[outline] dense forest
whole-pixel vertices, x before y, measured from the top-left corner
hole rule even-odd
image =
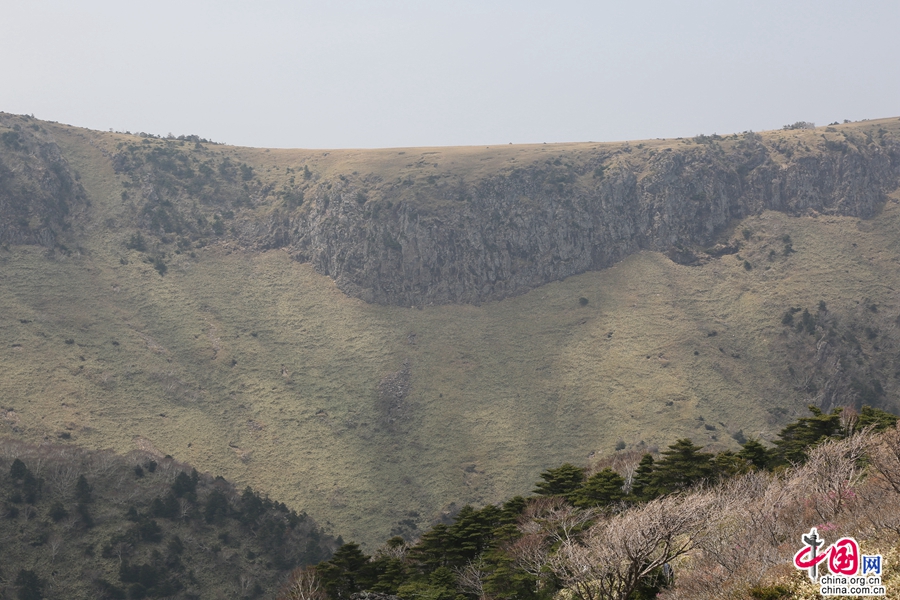
[[[124,457],[108,452],[87,451],[59,445],[33,446],[7,440],[0,443],[0,598],[35,600],[42,598],[264,598],[267,590],[276,589],[294,567],[316,563],[330,556],[337,542],[320,531],[312,519],[246,487],[242,492],[222,478],[203,474],[170,458],[136,452]]]
[[[784,576],[802,533],[816,525],[829,536],[852,535],[880,548],[897,544],[900,517],[893,508],[900,499],[900,433],[895,415],[865,406],[859,411],[837,408],[828,414],[810,405],[811,414],[784,427],[771,448],[754,439],[746,439],[738,452],[708,453],[688,439],[680,439],[658,454],[621,453],[584,468],[568,463],[542,472],[531,497],[515,497],[500,505],[463,508],[451,523],[436,524],[413,544],[394,536],[369,557],[354,543],[343,544],[330,559],[313,568],[297,569],[280,599],[334,599],[391,597],[442,600],[521,598],[537,600],[556,597],[561,590],[577,600],[718,597],[772,599],[803,596],[802,578]]]

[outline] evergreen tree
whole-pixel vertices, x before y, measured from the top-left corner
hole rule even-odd
[[[748,461],[738,454],[731,451],[722,451],[714,456],[712,460],[712,476],[720,479],[732,477],[741,474],[749,472],[753,467]]]
[[[548,469],[539,475],[543,481],[536,483],[536,488],[533,493],[544,496],[567,496],[579,488],[584,481],[584,469],[573,465],[569,463],[566,463],[554,469]]]
[[[398,587],[408,579],[409,575],[404,560],[389,552],[379,555],[370,562],[377,582],[370,587],[370,591],[389,594],[396,594]],[[406,543],[402,537],[396,536],[385,542],[385,547],[390,551],[395,551],[402,548]]]
[[[448,526],[440,522],[422,535],[418,544],[410,550],[410,557],[422,566],[426,572],[430,572],[442,566],[446,566],[449,562],[448,550],[452,545],[453,536]]]
[[[91,494],[92,490],[91,486],[88,483],[84,475],[82,473],[79,477],[76,483],[75,490],[75,497],[77,502],[86,504],[91,502],[93,498]]]
[[[712,454],[701,452],[702,448],[696,445],[689,439],[683,438],[670,445],[668,449],[662,453],[662,458],[656,463],[651,482],[658,493],[665,494],[685,489],[711,477],[713,473]]]
[[[843,408],[839,407],[826,414],[820,409],[810,404],[809,409],[813,416],[801,418],[783,428],[778,435],[779,439],[774,442],[775,446],[773,457],[775,464],[801,463],[806,459],[808,449],[827,439],[843,437],[844,433],[841,423],[841,415]]]
[[[477,511],[467,505],[460,511],[449,531],[451,536],[451,548],[447,549],[452,566],[462,566],[483,552],[492,538],[494,529],[500,524],[501,509],[493,505],[488,505]]]
[[[752,438],[743,443],[741,450],[736,454],[741,458],[754,467],[758,469],[768,469],[771,461],[770,453],[759,440]]]
[[[521,496],[515,496],[505,502],[502,506],[502,510],[500,516],[500,521],[503,525],[516,524],[519,517],[527,506],[528,504],[528,500]]]
[[[44,583],[33,570],[20,569],[15,581],[15,585],[19,587],[18,596],[19,600],[41,600],[43,596]]]
[[[196,501],[196,491],[197,479],[191,477],[181,471],[176,477],[171,486],[173,492],[177,498],[186,497],[192,501]]]
[[[29,471],[23,461],[18,458],[16,458],[13,462],[10,469],[10,477],[14,480],[22,480]]]
[[[606,468],[587,479],[582,487],[570,494],[571,498],[574,505],[582,508],[604,506],[621,501],[624,497],[623,487],[626,481],[616,472],[610,468]]]
[[[58,500],[51,505],[48,513],[54,522],[58,522],[65,518],[69,516],[68,512],[64,507],[62,503]]]
[[[242,494],[240,503],[241,521],[245,523],[253,523],[265,512],[265,506],[263,501],[258,494],[254,492],[250,486],[247,486]]]
[[[204,509],[204,518],[207,523],[220,523],[230,515],[230,507],[227,498],[224,493],[217,489],[213,489],[208,496]]]
[[[40,495],[43,483],[43,479],[35,478],[30,471],[26,470],[25,475],[22,480],[22,492],[25,498],[25,501],[32,505],[36,503]]]
[[[878,432],[897,427],[898,416],[870,406],[863,406],[858,417],[857,428],[863,428],[869,426],[873,426],[873,431]]]
[[[339,548],[331,559],[317,566],[316,572],[330,598],[341,600],[347,599],[354,593],[365,590],[376,582],[373,577],[373,570],[368,556],[361,551],[358,544],[352,543],[346,543]]]
[[[653,479],[653,474],[655,469],[653,456],[648,453],[643,455],[636,470],[633,475],[629,499],[636,502],[651,500],[659,495],[653,487],[652,483]]]
[[[484,583],[484,590],[488,598],[499,600],[531,600],[537,598],[535,577],[518,568],[510,555],[499,550],[493,550],[486,554],[486,560],[488,564],[488,570]]]

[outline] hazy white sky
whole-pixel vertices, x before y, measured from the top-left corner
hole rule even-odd
[[[329,148],[621,140],[772,129],[799,120],[826,122],[900,115],[900,3],[896,0],[756,0],[580,1],[482,0],[204,1],[0,0],[3,28],[0,37],[0,110],[92,128],[198,135],[218,141],[247,146]]]

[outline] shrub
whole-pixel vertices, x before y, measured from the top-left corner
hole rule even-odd
[[[815,129],[815,123],[811,122],[801,121],[797,121],[797,122],[783,126],[783,130],[792,130]]]
[[[131,236],[126,244],[126,248],[143,252],[147,250],[146,242],[144,238],[139,231]]]
[[[88,483],[84,475],[83,474],[79,476],[76,485],[76,492],[75,496],[77,501],[81,503],[90,503],[93,499],[91,494],[92,488]]]
[[[153,266],[160,276],[164,276],[167,271],[167,266],[161,256],[156,256],[152,261]]]
[[[383,240],[385,247],[391,250],[401,251],[402,247],[401,243],[394,238],[390,233],[386,232],[383,235]]]
[[[21,148],[21,144],[18,132],[12,131],[7,131],[0,135],[0,139],[9,149],[17,150]]]
[[[782,585],[775,585],[767,586],[759,585],[749,589],[749,596],[755,600],[780,600],[790,598],[792,594],[791,590],[788,586]]]
[[[54,522],[58,522],[67,517],[69,514],[64,507],[60,501],[55,501],[51,507],[48,514],[52,518]]]
[[[20,569],[15,581],[15,585],[19,587],[18,596],[19,600],[39,600],[43,598],[43,591],[44,583],[33,570]]]
[[[10,469],[10,477],[15,480],[23,479],[28,472],[26,465],[17,457],[13,462]]]

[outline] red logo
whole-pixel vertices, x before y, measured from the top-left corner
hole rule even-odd
[[[855,539],[847,537],[842,538],[819,553],[818,548],[825,543],[817,534],[816,528],[812,528],[809,534],[802,536],[804,547],[799,550],[794,557],[794,564],[797,569],[809,569],[809,576],[812,581],[817,581],[817,565],[827,559],[829,569],[832,574],[849,575],[854,575],[858,572],[860,560],[859,547]]]

